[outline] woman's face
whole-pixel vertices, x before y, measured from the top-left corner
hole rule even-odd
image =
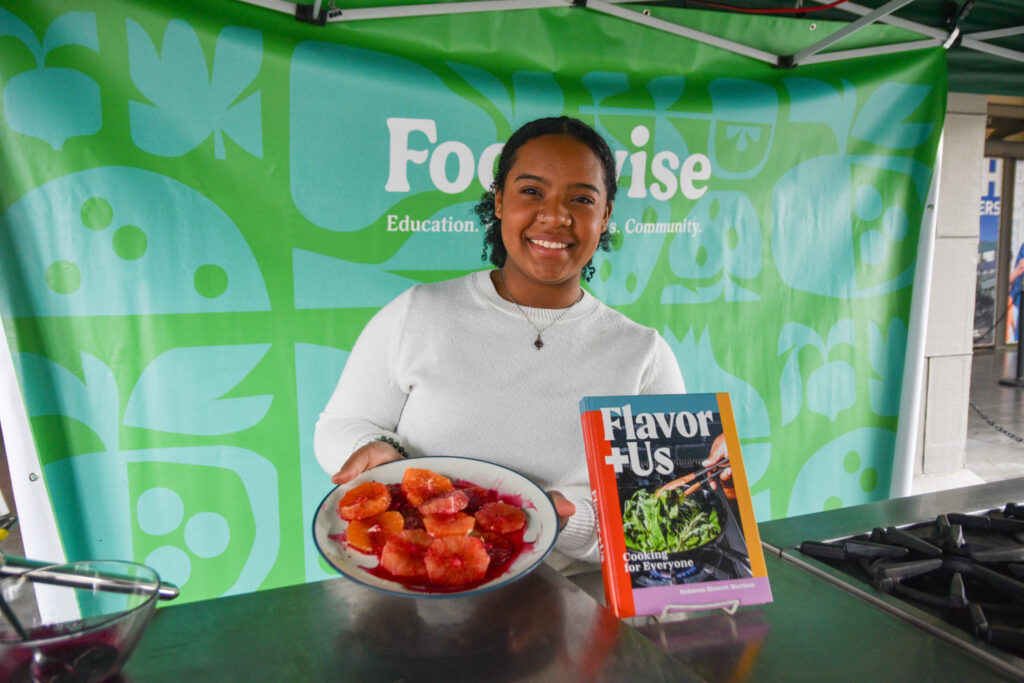
[[[495,191],[495,214],[501,221],[501,237],[508,253],[504,268],[506,282],[520,280],[519,286],[578,284],[581,271],[594,255],[611,213],[612,203],[608,201],[603,168],[598,158],[588,146],[574,137],[565,135],[546,135],[531,140],[520,147],[502,188]]]

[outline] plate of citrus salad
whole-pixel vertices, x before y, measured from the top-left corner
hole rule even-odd
[[[393,594],[420,597],[460,596],[489,590],[519,579],[537,567],[553,546],[558,530],[558,517],[550,497],[530,479],[510,469],[484,461],[452,456],[429,456],[389,462],[366,471],[348,483],[334,488],[319,505],[313,524],[313,536],[323,558],[341,574],[364,585]]]

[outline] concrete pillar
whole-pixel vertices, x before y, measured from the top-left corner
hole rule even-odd
[[[965,451],[973,342],[973,319],[979,231],[979,213],[987,108],[987,96],[950,93],[943,132],[942,167],[939,181],[935,247],[925,345],[925,361],[922,411],[917,448],[913,493],[919,493],[982,482],[980,478],[965,468]]]

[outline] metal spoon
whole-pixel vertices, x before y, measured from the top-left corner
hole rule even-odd
[[[32,581],[74,587],[85,587],[93,589],[121,593],[132,593],[138,591],[140,584],[144,589],[149,590],[149,582],[140,582],[128,577],[94,574],[77,574],[67,570],[59,571],[51,568],[54,563],[27,559],[4,554],[0,551],[0,578],[10,576],[21,576],[31,572],[26,578]],[[156,588],[157,598],[161,600],[169,600],[179,596],[179,588],[162,580]]]

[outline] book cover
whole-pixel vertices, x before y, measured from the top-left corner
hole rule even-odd
[[[593,498],[597,509],[602,568],[607,603],[617,616],[659,615],[678,610],[728,608],[770,602],[772,598],[728,393],[584,397],[579,405]]]

